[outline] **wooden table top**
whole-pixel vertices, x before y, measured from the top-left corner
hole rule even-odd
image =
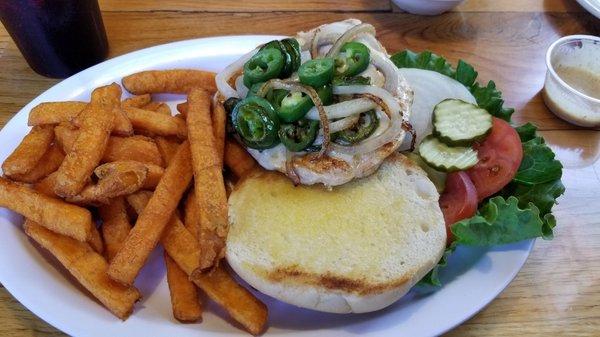
[[[429,49],[455,62],[460,58],[467,60],[479,71],[480,81],[494,80],[503,92],[507,105],[517,110],[513,118],[516,123],[531,121],[536,123],[564,166],[563,182],[567,190],[554,212],[558,222],[553,241],[538,240],[528,260],[513,282],[489,306],[447,335],[455,336],[574,335],[600,336],[600,131],[582,129],[561,121],[547,110],[539,93],[543,84],[545,71],[544,54],[550,43],[562,36],[573,34],[600,35],[600,21],[587,13],[572,0],[469,0],[452,12],[434,17],[423,17],[403,13],[385,0],[278,1],[262,0],[243,1],[225,0],[196,1],[188,0],[158,1],[154,0],[99,0],[110,44],[110,57],[166,42],[209,36],[240,34],[290,34],[328,22],[355,17],[374,25],[383,44],[391,51],[409,48],[416,50]],[[0,127],[5,124],[24,105],[59,81],[39,76],[29,68],[5,30],[0,25]],[[19,303],[0,285],[0,336],[65,336],[35,316]]]

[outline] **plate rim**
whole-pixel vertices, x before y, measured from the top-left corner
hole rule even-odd
[[[131,62],[132,58],[149,53],[162,53],[171,48],[217,43],[221,43],[238,39],[249,39],[258,40],[277,39],[284,36],[281,35],[243,34],[241,35],[228,35],[197,38],[165,43],[136,50],[106,60],[60,81],[38,95],[29,102],[9,119],[0,131],[1,133],[14,128],[19,121],[33,106],[41,101],[40,97],[45,96],[55,90],[60,90],[65,83],[86,75],[88,73],[93,73],[100,69],[107,67],[111,68],[124,62]],[[0,268],[0,281],[4,287],[11,295],[15,299],[36,316],[62,332],[73,335],[82,331],[72,329],[68,323],[62,320],[56,315],[47,315],[43,308],[35,305],[33,300],[27,294],[26,289],[20,288],[10,280],[7,285],[4,280],[12,278],[5,276],[10,273],[4,268]],[[440,334],[448,331],[460,325],[471,318],[486,307],[512,282],[527,260],[534,244],[536,239],[522,241],[525,246],[524,257],[513,266],[514,269],[502,284],[500,284],[481,301],[482,304],[474,307],[466,313],[462,320],[457,320],[444,325],[439,325],[435,332]],[[86,91],[94,84],[85,84]],[[0,215],[0,219],[6,220],[6,215]],[[306,333],[310,333],[317,330],[307,330]],[[224,55],[221,51],[214,55]],[[240,55],[239,51],[234,54]]]

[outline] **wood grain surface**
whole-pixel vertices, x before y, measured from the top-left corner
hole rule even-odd
[[[242,2],[237,0],[209,1],[100,0],[110,45],[110,57],[158,44],[198,37],[239,34],[291,34],[323,23],[354,17],[374,24],[382,42],[391,52],[408,48],[418,50],[429,49],[455,62],[459,59],[468,60],[479,72],[480,81],[494,80],[503,92],[508,106],[516,107],[514,121],[518,123],[531,121],[537,124],[565,167],[563,181],[567,189],[555,211],[558,222],[553,241],[538,240],[526,264],[508,288],[485,309],[447,335],[452,336],[521,336],[525,335],[568,336],[600,336],[600,132],[576,127],[560,120],[547,110],[539,93],[543,84],[545,72],[544,54],[549,44],[563,35],[587,33],[600,36],[600,22],[571,0],[472,0],[464,3],[451,12],[436,17],[423,17],[402,13],[385,0],[288,1],[256,0]],[[39,76],[29,68],[5,30],[0,26],[0,127],[4,125],[20,108],[58,81]],[[0,336],[65,336],[28,311],[0,286]]]

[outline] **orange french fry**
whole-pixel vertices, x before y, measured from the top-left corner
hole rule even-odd
[[[212,125],[215,139],[215,143],[218,155],[221,160],[221,168],[223,164],[223,159],[225,145],[226,131],[227,115],[225,110],[222,104],[217,101],[217,97],[213,100],[212,109]]]
[[[54,134],[53,127],[48,125],[42,126],[34,126],[17,147],[6,159],[2,165],[2,169],[5,175],[9,176],[26,174],[35,168],[36,165],[48,150],[54,138]]]
[[[100,233],[94,224],[92,224],[92,228],[90,237],[87,242],[93,250],[99,254],[103,254],[104,250],[104,244],[101,236]]]
[[[178,321],[187,323],[196,322],[202,318],[202,307],[197,289],[193,282],[190,281],[187,274],[170,258],[165,251],[164,257],[167,275],[167,280],[170,292],[173,315]]]
[[[87,243],[83,243],[62,235],[52,232],[30,220],[26,220],[24,227],[25,233],[35,241],[43,248],[49,251],[69,272],[74,278],[109,310],[116,316],[124,320],[132,313],[134,304],[142,297],[135,287],[125,287],[110,279],[106,273],[108,265],[105,259],[91,248]]]
[[[46,196],[54,198],[58,197],[54,191],[54,187],[56,182],[56,172],[52,173],[41,180],[37,182],[33,185],[33,189],[37,192]]]
[[[163,160],[168,164],[176,152],[179,145],[176,141],[170,138],[158,136],[155,139],[157,146]]]
[[[108,143],[110,133],[113,127],[113,122],[115,119],[114,109],[120,105],[121,89],[117,84],[96,88],[92,94],[92,103],[80,114],[81,120],[81,126],[76,139],[61,165],[57,171],[55,191],[58,195],[66,197],[73,196],[80,192],[88,182],[94,168],[99,164]]]
[[[127,285],[131,285],[159,240],[173,213],[177,207],[181,198],[192,178],[192,172],[189,143],[183,142],[180,146],[175,156],[167,167],[146,208],[138,217],[135,225],[120,249],[110,264],[108,271],[110,277],[119,282]]]
[[[124,195],[128,195],[137,191],[144,185],[148,174],[148,169],[144,163],[133,161],[122,161],[104,164],[96,168],[94,172],[98,179],[97,183],[86,186],[78,195],[67,198],[68,202],[83,204],[107,204],[110,199]]]
[[[189,280],[188,275],[165,253],[165,259],[167,270],[167,278],[171,295],[173,314],[176,319],[183,322],[193,322],[201,319],[202,311],[201,305],[195,285]],[[138,214],[142,213],[153,194],[144,190],[127,197],[127,201]],[[169,221],[167,228],[174,226],[181,227],[181,221],[175,212]]]
[[[74,205],[66,203],[61,200],[49,197],[38,192],[28,187],[0,178],[0,207],[5,207],[28,218],[53,231],[73,238],[80,241],[86,241],[90,238],[92,227],[92,221],[91,214],[87,209]]]
[[[118,197],[113,199],[106,205],[99,207],[100,216],[103,222],[102,227],[102,232],[105,243],[105,256],[110,263],[131,230],[131,225],[127,216],[125,201],[125,197]]]
[[[139,130],[160,136],[176,136],[183,139],[187,136],[187,130],[185,125],[185,121],[170,115],[169,116],[152,111],[135,108],[123,108],[126,115],[130,120],[135,130]]]
[[[156,143],[151,138],[137,135],[129,137],[119,137],[113,136],[109,138],[106,148],[102,157],[101,162],[108,162],[124,160],[132,160],[140,162],[163,166],[163,161]],[[62,124],[55,127],[56,141],[60,145],[64,152],[68,153],[71,149],[74,142],[78,135],[78,130]]]
[[[251,293],[236,282],[221,264],[207,273],[197,273],[191,277],[192,281],[214,301],[227,311],[232,318],[238,322],[254,335],[260,334],[264,329],[267,321],[268,313],[267,307]],[[161,243],[169,255],[186,274],[190,275],[199,268],[201,249],[197,239],[179,222],[175,221],[170,223],[162,236]]]
[[[46,152],[32,170],[25,174],[20,175],[11,175],[10,178],[16,181],[27,183],[34,183],[44,178],[58,169],[62,162],[65,156],[62,151],[60,147],[55,142]]]
[[[151,111],[153,111],[164,115],[171,116],[172,114],[170,107],[165,103],[161,102],[151,102],[141,107],[141,109]]]
[[[66,102],[45,102],[38,105],[31,110],[29,114],[28,123],[29,126],[48,124],[58,124],[62,122],[68,122],[74,118],[86,107],[88,103],[75,101],[68,101]]]
[[[143,95],[133,96],[122,101],[121,104],[122,107],[133,107],[140,108],[145,105],[146,105],[151,102],[151,95],[149,94],[145,94]]]
[[[103,162],[110,162],[124,160],[132,160],[144,163],[152,164],[160,166],[164,166],[162,158],[156,143],[150,138],[143,136],[134,136],[130,137],[110,137],[107,148],[102,159]]]
[[[199,207],[198,200],[197,202],[194,189],[191,189],[187,196],[184,205],[184,219],[183,221],[186,228],[195,238],[200,238],[200,233],[201,213]]]
[[[174,69],[170,70],[160,70],[144,71],[127,76],[122,79],[122,84],[130,93],[138,95],[142,94],[163,93],[186,94],[193,88],[202,88],[212,93],[216,92],[215,73],[206,71],[187,69]]]
[[[225,164],[237,178],[241,178],[245,176],[257,167],[257,164],[253,157],[241,146],[234,140],[227,139],[225,145],[224,162]]]
[[[200,267],[205,269],[217,264],[220,259],[224,257],[225,249],[225,241],[228,230],[227,200],[221,166],[222,160],[219,156],[213,132],[210,113],[211,107],[211,101],[209,93],[201,89],[193,89],[188,96],[189,108],[187,118],[188,134],[192,156],[192,163],[194,170],[194,178],[196,199],[199,205],[201,217],[201,227],[199,240],[203,251]]]

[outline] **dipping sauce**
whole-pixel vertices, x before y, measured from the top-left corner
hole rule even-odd
[[[546,60],[548,68],[544,89],[542,93],[545,102],[549,109],[559,117],[575,125],[596,128],[600,127],[600,38],[591,36],[576,35],[562,38],[557,41],[549,48]]]
[[[600,73],[593,73],[591,70],[575,67],[559,65],[555,70],[558,76],[569,85],[578,91],[588,96],[595,98],[600,99]]]

